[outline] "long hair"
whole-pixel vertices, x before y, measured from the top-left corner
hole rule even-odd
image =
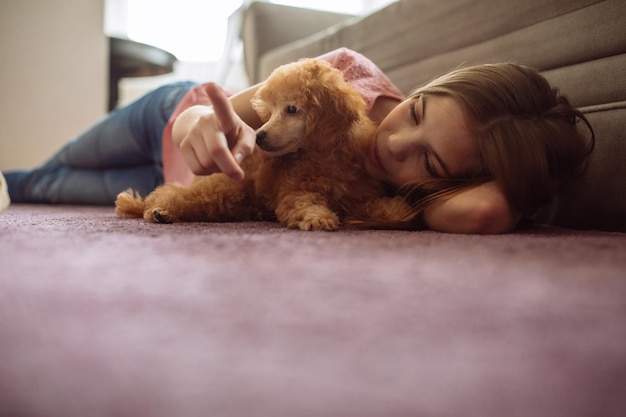
[[[576,109],[534,69],[526,66],[510,63],[471,66],[459,69],[438,78],[412,92],[411,96],[439,95],[452,97],[463,109],[467,125],[473,135],[478,138],[482,169],[479,174],[467,178],[437,179],[408,183],[399,188],[399,193],[408,197],[418,213],[439,198],[446,197],[472,186],[495,179],[511,204],[525,215],[530,216],[540,207],[551,200],[559,184],[581,173],[594,146],[595,136],[592,127],[584,115]],[[591,138],[586,138],[578,128],[581,123],[588,129]]]

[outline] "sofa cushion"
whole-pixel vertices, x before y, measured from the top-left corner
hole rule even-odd
[[[547,41],[550,35],[549,30],[562,37],[562,31],[571,36],[576,34],[569,29],[574,22],[570,16],[577,11],[582,10],[583,28],[587,25],[584,20],[589,19],[604,18],[606,10],[585,10],[588,6],[603,2],[599,0],[532,0],[521,2],[504,2],[500,0],[486,0],[479,2],[468,0],[401,0],[374,13],[356,20],[347,20],[312,35],[279,47],[260,56],[259,74],[264,80],[276,66],[307,56],[317,56],[342,46],[361,52],[380,66],[402,90],[408,91],[433,77],[460,65],[483,61],[487,59],[501,61],[519,53],[524,45],[529,45],[531,53],[546,60],[568,52],[563,50],[539,54],[537,48]],[[544,22],[549,32],[540,33],[535,26]],[[527,37],[538,33],[541,43]],[[611,27],[603,33],[613,33],[615,28]],[[614,18],[615,24],[621,24],[618,18]],[[533,28],[525,34],[523,28]],[[567,36],[559,42],[567,42]],[[620,6],[616,4],[610,10]],[[607,3],[621,3],[617,1]]]

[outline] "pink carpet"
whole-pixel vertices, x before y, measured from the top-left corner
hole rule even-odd
[[[626,234],[541,227],[505,236],[464,236],[427,232],[373,231],[303,232],[287,230],[274,223],[193,224],[153,225],[137,220],[117,219],[110,208],[14,205],[0,215],[0,416],[83,417],[318,416],[322,417],[463,416],[531,417],[626,416]]]

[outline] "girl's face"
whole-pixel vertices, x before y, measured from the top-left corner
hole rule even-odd
[[[461,107],[451,97],[434,95],[407,98],[387,115],[378,128],[370,150],[370,157],[366,164],[367,171],[375,178],[393,185],[400,186],[412,181],[436,178],[455,178],[464,177],[479,172],[481,165],[477,139],[470,132],[466,125]]]

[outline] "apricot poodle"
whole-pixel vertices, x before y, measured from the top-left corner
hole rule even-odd
[[[207,221],[216,222],[258,220],[277,220],[286,227],[304,230],[336,230],[343,222],[362,228],[408,228],[414,216],[412,209],[402,197],[386,197],[384,185],[368,176],[363,166],[376,126],[367,116],[364,99],[343,77],[343,73],[324,61],[313,59],[305,59],[277,68],[258,90],[252,100],[252,105],[264,124],[257,130],[257,150],[241,164],[246,178],[239,182],[232,180],[222,173],[196,177],[189,188],[168,184],[158,187],[143,200],[131,190],[119,194],[116,201],[116,214],[121,217],[142,217],[148,222],[165,223],[188,221]]]

